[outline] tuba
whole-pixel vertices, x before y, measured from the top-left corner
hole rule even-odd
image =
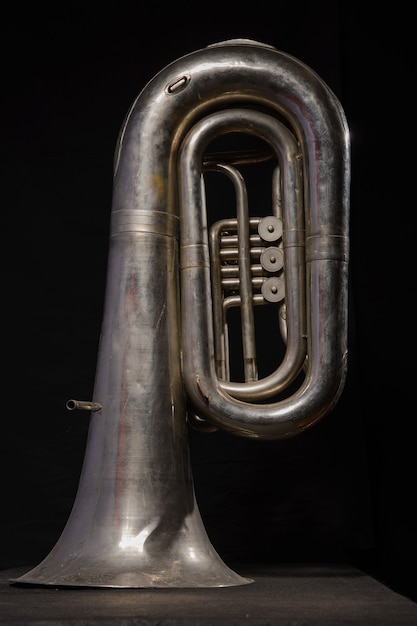
[[[343,390],[347,368],[348,238],[350,170],[349,129],[340,103],[322,79],[304,63],[272,46],[246,39],[231,39],[192,52],[167,65],[145,86],[131,107],[121,129],[115,154],[109,254],[103,318],[92,401],[68,400],[67,408],[89,410],[90,424],[79,485],[71,513],[57,543],[43,561],[12,583],[77,587],[146,588],[232,587],[252,583],[228,567],[210,542],[197,506],[189,453],[189,425],[204,431],[221,430],[247,438],[277,440],[292,437],[311,427],[332,410]],[[269,305],[280,341],[270,342],[269,353],[282,352],[278,364],[264,374],[258,371],[256,318]],[[263,216],[249,211],[250,197],[243,173],[250,167],[268,167],[270,206]],[[236,210],[230,217],[209,217],[209,177],[223,176],[232,187]],[[231,363],[231,319],[240,321],[242,366],[237,375]]]

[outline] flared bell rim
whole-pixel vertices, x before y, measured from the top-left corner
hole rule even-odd
[[[250,584],[255,581],[240,575],[227,566],[220,558],[201,564],[195,568],[190,567],[189,563],[180,565],[174,564],[170,569],[159,568],[155,563],[150,567],[127,568],[125,564],[100,565],[100,567],[91,565],[77,566],[73,564],[68,568],[61,571],[40,564],[21,576],[9,581],[12,586],[29,586],[77,588],[112,588],[116,589],[175,588],[217,588],[239,586]]]

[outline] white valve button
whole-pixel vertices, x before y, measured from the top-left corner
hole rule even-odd
[[[262,286],[262,294],[265,299],[269,302],[279,302],[284,298],[285,294],[285,286],[284,281],[280,278],[276,277],[273,277],[266,279]]]
[[[260,236],[263,240],[268,242],[277,241],[282,235],[283,228],[281,219],[274,216],[268,216],[263,218],[258,225],[258,232]]]
[[[284,258],[282,250],[277,247],[272,246],[265,249],[262,253],[260,259],[261,264],[264,269],[270,272],[274,272],[278,271],[283,267],[284,263]]]

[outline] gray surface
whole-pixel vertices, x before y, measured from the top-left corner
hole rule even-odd
[[[2,571],[0,581],[0,623],[39,626],[59,625],[66,626],[104,626],[116,624],[122,626],[209,626],[233,626],[239,624],[254,626],[286,625],[290,626],[352,624],[384,626],[417,625],[417,604],[393,591],[371,577],[350,566],[330,564],[288,564],[276,566],[248,566],[235,568],[240,574],[255,579],[253,584],[238,587],[202,590],[171,590],[155,589],[151,590],[81,589],[10,585],[9,580],[22,575],[28,568],[21,567]]]

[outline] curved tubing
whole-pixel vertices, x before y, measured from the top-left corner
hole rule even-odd
[[[214,344],[211,329],[218,321],[213,322],[203,312],[209,313],[213,308],[210,304],[210,270],[205,276],[201,267],[211,268],[207,247],[204,200],[201,196],[201,187],[193,174],[195,163],[202,162],[205,147],[215,136],[228,132],[243,132],[257,136],[270,144],[279,161],[282,181],[282,210],[286,227],[283,233],[286,263],[286,307],[290,321],[286,341],[286,350],[282,363],[271,375],[259,380],[246,379],[244,383],[218,381],[222,388],[232,396],[244,400],[264,400],[287,388],[301,370],[306,357],[305,342],[306,333],[305,318],[305,236],[303,206],[301,195],[302,185],[298,162],[299,158],[298,147],[289,130],[278,120],[252,110],[229,109],[203,118],[189,132],[182,145],[179,162],[181,234],[181,266],[184,290],[182,322],[185,328],[197,327],[201,330],[208,321],[204,334],[206,340],[203,345],[209,350]],[[191,335],[188,331],[184,336],[184,379],[189,381],[214,376],[214,372],[209,373],[213,357],[201,350],[195,355],[196,365],[192,364],[194,342],[189,339]],[[196,303],[191,304],[192,295],[187,289],[188,285],[198,285],[197,294],[205,293],[204,302],[208,305],[203,308]],[[244,294],[244,279],[250,272],[239,271],[242,315],[244,305],[251,303],[252,295]],[[202,258],[195,258],[196,242],[201,246]],[[193,308],[202,313],[202,321],[195,318]]]
[[[286,120],[295,133],[304,162],[306,272],[308,319],[308,371],[302,387],[291,397],[271,404],[247,404],[233,398],[215,378],[207,372],[208,366],[198,362],[197,353],[205,354],[205,339],[197,341],[198,350],[184,350],[185,383],[191,404],[196,413],[220,427],[244,436],[271,439],[291,436],[310,426],[331,410],[342,392],[347,369],[347,293],[350,157],[349,133],[343,110],[331,90],[310,68],[298,60],[273,48],[250,41],[231,40],[189,54],[166,67],[147,85],[132,107],[121,135],[115,169],[112,232],[119,233],[124,215],[137,221],[143,216],[168,220],[178,216],[177,197],[177,156],[187,132],[204,116],[227,107],[244,105],[263,109]],[[180,227],[195,217],[189,210]],[[197,163],[191,176],[198,180],[200,174]],[[291,247],[291,233],[287,231],[287,245]],[[194,303],[197,310],[204,298]]]

